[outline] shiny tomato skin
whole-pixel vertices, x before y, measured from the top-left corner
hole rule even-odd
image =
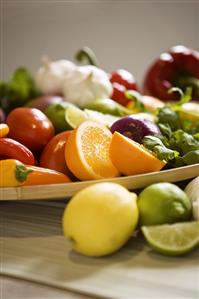
[[[40,166],[43,167],[55,170],[65,174],[71,177],[71,173],[68,168],[66,164],[65,157],[65,145],[70,135],[71,131],[64,131],[54,136],[48,143],[43,150],[40,157]]]
[[[120,84],[115,82],[115,83],[112,84],[113,88],[113,92],[111,98],[111,99],[124,106],[127,106],[128,102],[129,104],[129,99],[126,98],[125,93],[126,89],[125,86],[124,86]]]
[[[137,82],[136,81],[134,77],[131,73],[126,70],[122,69],[120,69],[112,73],[110,79],[111,83],[118,83],[126,87],[127,90],[138,90]]]
[[[35,108],[20,107],[16,108],[9,113],[6,122],[10,129],[8,137],[12,138],[19,142],[23,144],[33,152],[40,152],[49,141],[54,135],[54,128],[52,123],[46,116],[43,112]]]

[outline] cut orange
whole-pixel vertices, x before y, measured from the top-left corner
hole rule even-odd
[[[158,171],[164,167],[166,163],[160,160],[154,155],[146,149],[141,145],[127,137],[117,132],[114,132],[110,146],[110,157],[113,163],[118,170],[120,172],[125,175],[133,175],[145,173]]]
[[[112,135],[108,128],[101,124],[93,121],[88,120],[80,124],[76,129],[72,131],[68,139],[65,149],[65,157],[67,165],[70,170],[78,179],[83,180],[110,178],[118,176],[119,174],[117,170],[111,161],[109,154],[109,149]]]

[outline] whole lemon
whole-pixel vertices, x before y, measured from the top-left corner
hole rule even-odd
[[[63,225],[64,235],[70,239],[73,243],[74,250],[87,256],[102,256],[110,254],[116,251],[124,245],[133,233],[138,221],[138,210],[136,201],[137,197],[135,193],[132,193],[122,186],[118,184],[106,182],[94,184],[80,191],[71,199],[64,212],[63,219]]]
[[[176,222],[183,221],[190,219],[192,211],[191,202],[186,193],[182,190],[176,185],[171,183],[168,183],[156,183],[149,186],[144,189],[140,194],[138,198],[138,206],[140,214],[140,225],[156,225]]]

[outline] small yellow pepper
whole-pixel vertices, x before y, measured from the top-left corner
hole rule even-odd
[[[0,125],[0,138],[3,137],[5,137],[9,132],[9,128],[7,124],[3,123],[1,124]]]
[[[0,163],[0,187],[16,187],[22,185],[26,179],[28,175],[28,174],[32,172],[32,170],[27,168],[24,164],[17,160],[13,159],[7,159],[5,160],[1,160]]]
[[[71,181],[69,177],[59,172],[54,170],[41,167],[38,167],[30,165],[25,165],[19,161],[15,159],[8,159],[4,160],[0,160],[0,187],[9,187],[26,186],[39,185],[50,184],[67,183]]]

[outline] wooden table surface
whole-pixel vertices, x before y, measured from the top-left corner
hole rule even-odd
[[[44,285],[27,281],[25,280],[17,279],[5,276],[1,276],[0,279],[0,299],[55,299],[94,299],[93,295],[92,297],[91,297],[76,293],[56,288],[54,288]]]

